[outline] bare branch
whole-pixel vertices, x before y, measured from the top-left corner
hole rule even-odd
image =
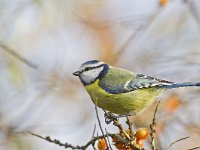
[[[95,123],[92,135],[92,139],[94,137],[96,130],[96,125]]]
[[[200,146],[199,146],[197,147],[195,147],[187,150],[193,150],[200,149]]]
[[[127,117],[126,116],[127,121],[126,122],[131,133],[132,136],[133,134],[132,123],[131,123],[129,118]]]
[[[189,138],[189,136],[187,137],[181,138],[171,143],[167,150],[173,149],[172,148],[172,146],[177,143],[184,140]]]
[[[92,139],[85,144],[86,145],[80,146],[79,145],[75,146],[74,145],[67,143],[63,143],[58,140],[54,139],[50,139],[52,138],[49,136],[44,137],[40,135],[36,134],[32,132],[27,132],[30,134],[39,138],[47,141],[51,143],[53,143],[62,147],[67,148],[76,149],[83,150],[87,149],[90,145],[94,145],[96,141],[102,138],[104,138],[108,136],[109,137],[117,137],[113,134],[111,134],[107,133],[106,135],[96,136],[98,137],[93,137],[93,139]]]
[[[112,147],[108,136],[108,132],[106,128],[105,129],[107,137],[110,150],[112,150]]]
[[[99,117],[96,103],[95,104],[95,109],[98,122],[100,129],[105,140],[107,147],[108,149],[108,144],[106,139],[105,136],[103,129],[101,125],[101,122]]]
[[[150,127],[151,133],[150,131],[151,141],[151,146],[152,150],[159,150],[156,148],[155,141],[155,137],[156,129],[155,131],[156,123],[156,115],[158,108],[158,107],[160,103],[160,101],[159,101],[155,109],[153,119],[151,125],[150,123]]]
[[[13,49],[6,45],[1,42],[0,41],[0,46],[3,50],[16,58],[28,66],[34,69],[37,69],[36,65],[33,64],[21,56],[17,53],[16,54],[16,50]]]

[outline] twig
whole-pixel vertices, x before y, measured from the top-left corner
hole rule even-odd
[[[96,125],[95,123],[92,135],[92,138],[90,139],[93,139],[96,131]],[[96,150],[95,145],[95,143],[93,143],[92,146],[94,150]]]
[[[99,117],[96,103],[95,104],[95,109],[98,122],[100,129],[105,140],[107,147],[108,149],[108,144],[106,138],[105,137],[105,133],[104,135],[103,129],[101,125],[101,122]]]
[[[127,133],[123,128],[123,126],[119,123],[119,119],[113,114],[111,112],[107,113],[104,109],[103,111],[105,112],[105,118],[108,117],[109,121],[109,123],[113,122],[113,125],[117,127],[119,130],[119,134],[117,135],[115,134],[118,140],[119,141],[126,145],[127,143],[133,150],[137,149],[138,150],[133,143],[134,137],[132,130],[131,123],[128,118],[129,117],[125,117],[127,118],[127,123],[130,129],[131,133],[132,134]]]
[[[36,65],[35,65],[31,63],[27,60],[21,56],[17,53],[16,52],[16,51],[4,44],[0,41],[0,47],[5,51],[19,60],[28,66],[34,69],[37,69]]]
[[[156,129],[155,131],[156,123],[156,115],[158,108],[158,107],[160,103],[160,99],[155,109],[153,119],[151,125],[150,123],[150,127],[151,133],[150,131],[151,141],[151,146],[152,150],[157,150],[155,143],[155,137]]]
[[[130,35],[130,37],[128,37],[128,38],[123,44],[119,49],[118,47],[117,55],[119,55],[123,54],[127,47],[128,47],[129,43],[131,43],[131,42],[138,34],[144,27],[145,26],[140,26],[137,30]]]
[[[130,121],[131,120],[127,117],[126,116],[127,120],[126,122],[131,133],[131,135],[133,135],[132,124]],[[131,138],[132,138],[132,137],[131,136]]]
[[[171,143],[167,150],[170,150],[175,143],[176,145],[176,143],[189,138],[189,136],[183,138],[181,138]]]
[[[129,141],[131,140],[130,136],[125,132],[122,126],[119,122],[118,118],[116,118],[116,116],[110,112],[108,113],[104,110],[103,110],[105,114],[104,116],[108,118],[106,119],[109,119],[109,123],[113,122],[113,125],[117,127],[119,130],[120,134],[122,134],[123,133]]]
[[[96,130],[96,125],[95,123],[92,135],[92,139],[94,137]]]
[[[106,133],[106,137],[107,137],[110,150],[112,150],[112,148],[109,138],[107,129],[105,128]]]
[[[199,146],[197,147],[195,147],[187,150],[193,150],[200,149],[200,146]]]
[[[55,144],[65,148],[78,149],[83,150],[87,149],[87,148],[98,140],[102,138],[105,138],[105,136],[113,137],[117,137],[115,135],[107,133],[106,135],[96,136],[98,137],[93,137],[93,139],[92,139],[85,144],[86,145],[80,146],[79,145],[75,146],[74,145],[67,143],[63,143],[58,140],[54,139],[50,139],[52,138],[49,136],[44,137],[39,135],[32,132],[27,132],[30,134],[39,138]]]
[[[92,145],[93,149],[94,150],[96,150],[95,145],[95,143],[90,144]]]

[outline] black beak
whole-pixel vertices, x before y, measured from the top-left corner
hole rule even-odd
[[[80,75],[80,71],[76,71],[73,73],[71,73],[75,76],[79,76]]]

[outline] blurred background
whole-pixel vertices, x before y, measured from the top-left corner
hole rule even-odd
[[[45,136],[49,136],[74,145],[84,145],[91,137],[95,123],[100,134],[94,107],[78,78],[71,74],[86,60],[97,59],[113,65],[166,80],[179,82],[186,81],[200,81],[200,0],[103,0],[99,1],[89,0],[0,0],[0,122],[0,150],[41,150],[45,149],[54,150],[64,149],[26,133],[30,131]],[[157,144],[160,149],[166,149],[174,141],[189,135],[190,138],[174,145],[173,149],[185,150],[199,145],[200,141],[200,88],[188,88],[174,89],[164,93],[157,99],[162,99],[157,115]],[[155,105],[152,105],[142,113],[133,119],[135,128],[148,127],[153,117]],[[102,110],[99,111],[103,126],[112,133],[118,132],[116,128],[111,125],[105,125]],[[148,140],[145,147],[149,148]]]

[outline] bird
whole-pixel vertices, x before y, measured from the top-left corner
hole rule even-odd
[[[80,66],[78,70],[73,73],[73,75],[78,76],[85,88],[94,104],[106,111],[123,116],[134,115],[140,112],[153,102],[160,94],[169,89],[184,87],[196,86],[200,86],[200,82],[185,82],[177,83],[159,79],[150,76],[137,73],[116,67],[110,65],[98,60],[90,60],[85,62]]]

